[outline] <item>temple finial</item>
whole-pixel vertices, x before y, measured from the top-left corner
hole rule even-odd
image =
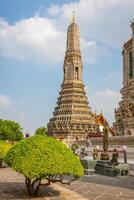
[[[72,12],[73,16],[73,20],[72,20],[74,24],[75,20],[75,12],[74,11]]]

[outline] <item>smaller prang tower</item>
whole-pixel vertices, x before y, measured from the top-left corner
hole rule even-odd
[[[113,125],[114,131],[116,135],[134,135],[134,19],[131,23],[132,32],[132,36],[123,46],[123,53],[122,51],[123,57],[123,88],[121,89],[122,99],[120,103],[119,104],[119,108],[116,110],[115,108],[115,121]]]
[[[84,139],[91,134],[96,134],[98,131],[98,125],[96,125],[93,113],[92,114],[91,109],[88,105],[88,99],[86,95],[82,78],[82,72],[83,68],[82,63],[80,47],[80,34],[78,26],[75,21],[75,17],[73,13],[73,19],[71,24],[69,25],[67,33],[67,39],[66,50],[63,69],[64,74],[63,83],[61,86],[61,90],[60,95],[58,99],[57,105],[53,113],[53,118],[51,118],[49,123],[48,124],[48,134],[57,138],[64,137],[64,138],[73,139],[75,138]]]

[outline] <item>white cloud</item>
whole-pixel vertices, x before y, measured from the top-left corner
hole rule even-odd
[[[49,8],[47,10],[48,14],[52,16],[56,16],[56,15],[60,14],[61,8],[59,5],[51,4]]]
[[[82,53],[83,57],[83,62],[88,63],[88,62],[91,63],[95,63],[97,60],[97,53],[99,48],[96,42],[94,41],[88,41],[90,42],[86,41],[83,37],[81,40]]]
[[[66,33],[67,27],[71,20],[73,9],[76,13],[76,17],[80,28],[81,34],[81,41],[83,57],[84,57],[83,61],[93,63],[97,61],[99,56],[103,56],[101,54],[107,56],[107,53],[111,50],[106,46],[118,46],[120,49],[123,41],[127,39],[130,34],[129,21],[134,17],[133,15],[134,1],[130,0],[107,0],[109,1],[101,0],[79,0],[81,1],[62,4],[63,5],[53,4],[47,8],[42,5],[34,16],[30,18],[21,20],[11,25],[6,21],[4,19],[0,19],[0,56],[22,59],[30,60],[39,62],[43,62],[47,66],[56,64],[63,61],[64,54],[65,50],[66,38]],[[99,45],[100,43],[104,45],[103,47]]]
[[[4,95],[0,95],[0,108],[9,108],[11,105],[11,101],[9,97]]]
[[[50,65],[55,64],[62,61],[63,63],[65,49],[66,39],[66,33],[63,31],[58,29],[52,20],[45,18],[37,17],[37,16],[32,18],[21,20],[17,22],[13,25],[8,24],[4,19],[0,19],[0,44],[1,42],[0,51],[0,55],[3,56],[13,58],[31,60],[39,62],[42,62]],[[96,61],[97,57],[97,52],[99,48],[96,42],[94,41],[88,41],[84,38],[81,38],[81,42],[82,50],[84,57],[83,61],[85,62],[89,62],[93,63]]]
[[[64,32],[60,31],[54,27],[54,25],[52,21],[46,18],[36,17],[35,17],[27,19],[21,20],[17,22],[13,25],[8,24],[5,20],[1,19],[0,20],[0,54],[1,56],[10,57],[21,59],[28,59],[40,62],[48,63],[52,64],[60,61],[63,56],[65,42],[63,42],[65,39]]]
[[[74,10],[76,14],[78,23],[80,25],[81,31],[81,35],[84,37],[89,38],[96,41],[96,40],[108,45],[117,46],[119,47],[123,42],[125,39],[126,41],[130,33],[129,25],[131,19],[132,20],[134,16],[133,7],[134,9],[134,1],[132,0],[91,0],[80,0],[77,2],[72,2],[67,4],[67,3],[60,6],[52,4],[48,10],[52,11],[54,10],[55,11],[58,7],[57,18],[56,15],[56,11],[55,14],[55,18],[54,20],[57,25],[58,26],[63,27],[66,22],[66,25],[70,19],[71,21],[72,11]],[[52,16],[53,16],[53,12],[49,12]]]
[[[113,53],[111,49],[104,45],[101,45],[99,44],[95,41],[89,40],[89,41],[84,38],[81,38],[81,46],[82,54],[83,62],[86,63],[90,63],[92,64],[98,62],[100,58],[102,59],[103,57],[107,57],[107,58],[113,54],[111,53]]]
[[[46,18],[36,17],[27,19],[21,20],[17,22],[13,25],[8,24],[4,19],[0,19],[0,44],[1,42],[0,51],[0,56],[25,60],[31,60],[39,62],[43,62],[44,64],[55,65],[63,60],[65,49],[66,39],[66,35],[65,31],[59,29],[52,20]],[[96,62],[101,54],[108,54],[104,47],[103,48],[98,45],[96,41],[91,41],[81,37],[81,46],[83,58],[83,62],[89,63],[88,62],[92,63]]]
[[[118,104],[121,99],[121,96],[119,92],[108,89],[106,89],[104,90],[95,92],[90,98],[90,102],[91,106],[95,112],[95,109],[97,113],[101,113],[99,112],[103,111],[104,115],[110,123],[112,123],[114,119],[114,108],[117,108]]]

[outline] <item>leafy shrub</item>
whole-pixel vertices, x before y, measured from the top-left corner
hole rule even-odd
[[[4,141],[0,141],[0,160],[2,160],[4,159],[7,153],[12,146],[11,144],[7,143]],[[2,166],[2,161],[1,162],[0,166],[1,164]]]
[[[55,182],[68,183],[68,184],[73,180],[83,175],[83,167],[82,167],[80,162],[76,156],[73,153],[66,145],[59,141],[53,138],[36,135],[37,136],[32,136],[29,138],[22,140],[13,146],[11,150],[7,153],[5,160],[5,162],[15,170],[25,176],[25,181],[28,192],[29,195],[38,194],[39,187],[42,185],[41,182],[42,179],[45,179],[44,187],[46,185],[50,185],[51,181],[53,183]],[[70,181],[65,180],[65,175],[71,175],[71,179],[68,180]]]
[[[36,129],[35,134],[36,135],[48,136],[47,135],[47,131],[45,127],[40,127]]]
[[[17,122],[8,120],[4,120],[0,119],[0,140],[4,140],[17,141],[21,140],[23,138],[22,129],[21,125]]]

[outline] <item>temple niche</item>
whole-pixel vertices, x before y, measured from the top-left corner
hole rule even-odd
[[[82,139],[86,139],[88,135],[98,134],[99,130],[99,127],[95,120],[94,114],[93,114],[89,105],[88,99],[86,95],[85,88],[82,78],[82,72],[83,68],[80,47],[80,34],[78,26],[75,21],[75,17],[73,15],[73,21],[69,26],[67,32],[67,42],[65,55],[63,69],[64,74],[63,81],[59,95],[59,97],[53,115],[48,124],[48,134],[53,137],[60,138],[61,137],[71,139],[77,138]]]
[[[132,36],[128,41],[124,43],[123,48],[122,54],[123,56],[123,88],[121,89],[122,99],[120,103],[119,102],[119,106],[116,110],[115,108],[115,121],[113,124],[114,131],[116,135],[134,135],[134,19],[131,23],[132,32]]]

